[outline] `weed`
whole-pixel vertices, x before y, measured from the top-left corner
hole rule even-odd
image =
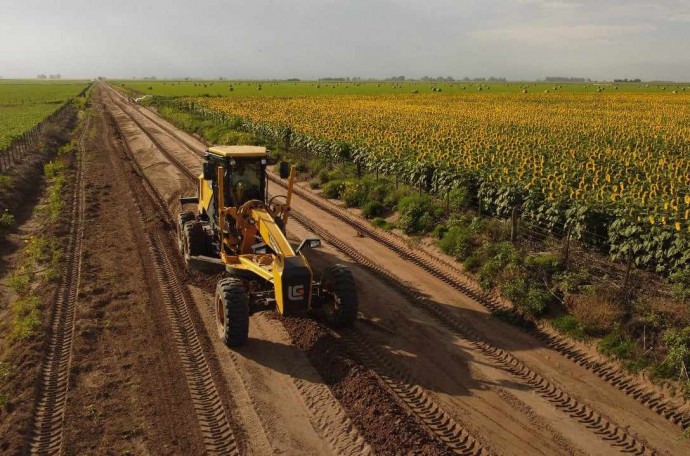
[[[56,161],[50,161],[44,165],[44,172],[45,176],[49,179],[53,179],[57,177],[64,169],[65,165],[63,161],[58,160]]]
[[[24,295],[29,290],[30,286],[31,279],[33,274],[28,270],[26,266],[22,266],[10,277],[9,282],[9,286],[16,294],[20,295]]]
[[[7,411],[7,408],[9,404],[10,397],[9,393],[5,392],[1,393],[0,394],[0,410],[5,411]]]
[[[16,222],[14,216],[6,209],[0,216],[0,234],[10,229]]]
[[[663,364],[676,374],[682,374],[685,370],[685,375],[687,375],[687,370],[690,365],[690,326],[680,329],[670,328],[663,334],[663,341],[667,351],[667,355],[663,362]]]
[[[587,336],[582,325],[574,316],[567,314],[563,314],[551,320],[552,326],[562,333],[579,340],[586,339]]]
[[[0,362],[0,384],[4,384],[6,382],[9,377],[11,373],[11,367],[9,363],[5,362]]]
[[[674,297],[682,302],[686,303],[690,303],[690,267],[677,271],[670,276],[670,280],[672,284],[672,290]]]
[[[380,216],[384,212],[385,208],[380,202],[376,201],[369,201],[363,205],[362,210],[363,215],[367,218],[370,219]]]
[[[7,191],[11,189],[13,185],[13,180],[12,176],[6,175],[0,175],[0,191]]]
[[[41,300],[36,296],[29,296],[18,300],[13,304],[12,308],[14,316],[12,324],[12,335],[17,338],[24,340],[32,336],[41,323],[40,318],[40,312],[38,308]]]
[[[620,360],[630,359],[635,352],[635,342],[623,335],[617,329],[602,338],[598,344],[598,348],[600,352],[607,356]]]
[[[396,227],[395,226],[395,225],[391,223],[386,220],[379,217],[375,218],[371,220],[372,225],[385,230],[390,230]]]

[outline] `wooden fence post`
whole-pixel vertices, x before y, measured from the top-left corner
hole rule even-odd
[[[571,241],[572,231],[572,225],[569,225],[568,228],[566,236],[564,254],[564,267],[566,271],[569,269],[570,243]]]
[[[514,243],[517,241],[518,233],[518,207],[514,206],[512,210],[511,217],[511,242]]]

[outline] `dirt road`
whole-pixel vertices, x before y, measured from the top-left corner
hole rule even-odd
[[[211,309],[214,278],[185,273],[176,251],[172,223],[179,195],[193,192],[190,177],[199,172],[204,144],[101,84],[95,90],[91,140],[83,156],[85,224],[81,254],[82,261],[71,365],[64,417],[64,453],[71,454],[119,452],[159,454],[401,454],[616,454],[686,454],[690,447],[677,424],[527,332],[494,319],[483,305],[390,248],[306,196],[307,188],[293,198],[294,219],[288,223],[288,233],[294,240],[316,235],[324,240],[323,248],[308,254],[317,271],[334,262],[349,264],[358,286],[361,313],[354,329],[333,332],[313,321],[278,320],[271,312],[252,316],[248,346],[230,351],[217,338]],[[282,187],[271,182],[270,193],[282,193]]]

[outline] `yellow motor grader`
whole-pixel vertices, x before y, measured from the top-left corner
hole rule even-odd
[[[215,310],[218,332],[225,344],[230,347],[243,345],[248,338],[249,316],[258,311],[276,308],[283,316],[305,316],[313,310],[322,311],[329,324],[340,327],[352,325],[357,317],[358,301],[355,285],[351,272],[344,264],[334,264],[324,271],[321,281],[315,281],[313,271],[303,253],[305,249],[320,247],[320,239],[305,239],[296,248],[287,240],[286,233],[295,174],[294,166],[290,171],[287,194],[268,197],[266,169],[268,156],[266,148],[255,146],[217,146],[207,149],[202,173],[198,179],[198,196],[180,198],[181,206],[197,204],[197,211],[181,210],[178,221],[179,246],[189,269],[212,271],[223,271],[225,276],[217,284],[215,296]]]

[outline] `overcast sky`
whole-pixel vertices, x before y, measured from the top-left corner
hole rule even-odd
[[[511,79],[539,79],[549,76],[578,76],[596,79],[628,78],[690,80],[690,0],[629,1],[615,0],[281,0],[110,0],[0,0],[0,77],[33,77],[39,73],[60,73],[65,77],[130,77],[134,76],[232,78],[314,78],[332,76],[386,77],[400,74],[409,77],[433,76],[474,77],[502,76]]]

